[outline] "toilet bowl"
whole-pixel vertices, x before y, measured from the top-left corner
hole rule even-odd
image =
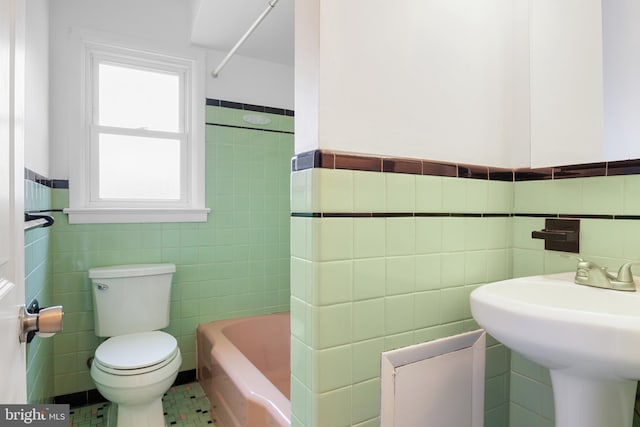
[[[162,408],[162,397],[175,380],[181,364],[181,355],[174,337],[161,331],[153,331],[119,336],[108,339],[98,347],[91,369],[91,376],[99,392],[108,400],[118,405],[117,414],[119,426],[147,426],[151,427],[164,425],[164,418]]]
[[[96,336],[108,337],[96,350],[90,372],[96,388],[105,398],[113,403],[117,416],[117,427],[153,427],[164,426],[164,417],[162,405],[162,397],[175,381],[182,362],[181,355],[176,339],[172,335],[159,330],[169,325],[170,285],[175,266],[171,264],[149,264],[95,268],[89,271],[93,289]]]

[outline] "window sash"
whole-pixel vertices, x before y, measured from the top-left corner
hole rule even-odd
[[[112,53],[97,50],[90,52],[89,60],[90,74],[91,78],[89,112],[89,134],[88,161],[90,165],[87,178],[89,182],[87,198],[88,208],[97,208],[101,207],[154,208],[163,207],[176,208],[184,208],[190,206],[191,183],[189,173],[189,160],[191,156],[191,148],[189,106],[185,103],[190,83],[188,77],[187,69],[179,64]],[[180,199],[163,199],[155,200],[151,199],[111,198],[107,199],[99,197],[99,142],[101,134],[107,134],[180,140]],[[155,72],[163,72],[179,76],[179,120],[180,132],[171,132],[138,128],[131,128],[102,126],[98,123],[99,115],[99,64],[106,64]]]
[[[91,143],[89,148],[90,158],[90,169],[91,173],[89,197],[89,207],[186,207],[190,206],[190,193],[188,169],[189,150],[188,135],[180,133],[157,131],[151,131],[144,129],[127,129],[93,125],[91,129]],[[99,176],[100,172],[99,143],[101,134],[119,135],[160,139],[178,140],[180,145],[180,199],[156,199],[106,198],[99,197]]]

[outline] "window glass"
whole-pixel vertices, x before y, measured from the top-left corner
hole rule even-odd
[[[106,63],[100,63],[98,73],[98,119],[97,124],[104,126],[154,130],[170,132],[181,132],[180,95],[180,78],[177,74],[166,73]]]
[[[180,178],[180,140],[174,139],[164,139],[126,135],[100,134],[99,139],[99,183],[98,194],[100,199],[174,200],[180,200]]]

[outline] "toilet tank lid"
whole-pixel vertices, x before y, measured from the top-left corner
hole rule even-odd
[[[94,279],[145,276],[163,274],[173,273],[177,270],[174,264],[136,264],[134,265],[123,265],[102,267],[89,269],[89,278]]]

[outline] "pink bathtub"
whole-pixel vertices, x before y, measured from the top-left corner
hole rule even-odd
[[[279,427],[290,426],[290,317],[288,312],[205,323],[200,324],[197,329],[198,379],[211,403],[211,417],[217,427]]]

